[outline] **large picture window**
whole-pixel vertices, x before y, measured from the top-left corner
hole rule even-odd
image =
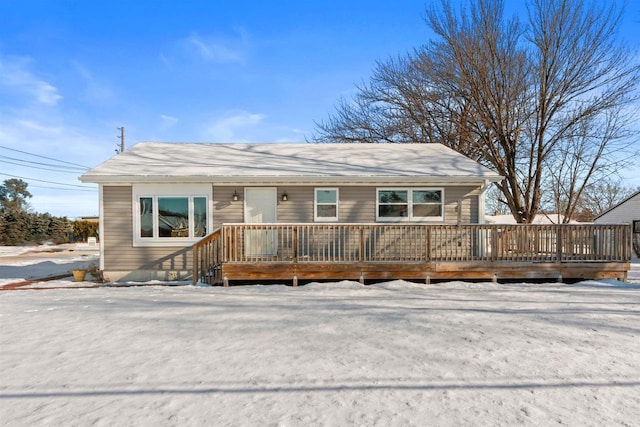
[[[338,221],[339,203],[339,194],[337,188],[316,188],[315,191],[314,216],[314,221]]]
[[[209,228],[208,202],[211,194],[186,194],[182,195],[174,194],[178,189],[161,187],[156,189],[146,185],[136,188],[134,199],[134,244],[143,245],[171,245],[182,242],[186,243],[195,241],[207,235]],[[181,190],[193,190],[197,192],[197,188],[191,188],[184,186]]]
[[[377,189],[377,204],[376,221],[396,221],[444,220],[444,198],[443,189],[418,188],[420,189]]]

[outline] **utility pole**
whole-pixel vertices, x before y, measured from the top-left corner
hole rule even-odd
[[[124,152],[125,148],[125,128],[123,127],[119,127],[116,129],[120,130],[121,134],[117,137],[121,140],[119,151],[118,149],[115,150],[118,154]]]

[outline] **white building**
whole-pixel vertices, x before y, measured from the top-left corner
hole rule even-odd
[[[640,256],[640,190],[615,206],[595,217],[594,222],[599,223],[627,223],[632,225],[633,235],[633,245],[636,255]]]
[[[632,224],[634,228],[634,233],[640,233],[640,190],[618,204],[595,217],[594,222],[599,223],[625,223]]]

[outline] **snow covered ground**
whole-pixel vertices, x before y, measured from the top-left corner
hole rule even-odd
[[[637,425],[640,418],[640,263],[635,260],[628,284],[611,281],[588,281],[575,284],[506,284],[447,282],[428,286],[401,281],[365,286],[352,282],[307,285],[303,287],[269,286],[218,287],[166,286],[123,287],[111,286],[77,289],[32,289],[0,292],[0,415],[3,426],[46,425],[127,425],[150,426],[201,425],[263,425],[286,426],[340,425],[602,425]],[[46,282],[48,287],[70,286],[70,278]]]
[[[82,243],[75,244],[28,246],[0,246],[0,287],[10,284],[32,279],[38,279],[70,274],[71,269],[87,269],[91,264],[98,265],[99,251],[98,247]],[[63,285],[69,284],[68,279]]]

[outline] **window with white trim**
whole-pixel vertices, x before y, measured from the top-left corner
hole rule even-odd
[[[333,222],[338,221],[339,203],[339,190],[336,188],[315,188],[314,205],[314,221],[322,221]]]
[[[382,188],[377,190],[376,215],[376,221],[419,221],[423,220],[430,221],[442,221],[444,218],[444,190],[440,188],[418,188],[414,189],[400,188]]]
[[[210,229],[209,201],[211,197],[210,186],[192,185],[177,186],[173,185],[157,186],[146,185],[134,186],[133,233],[134,246],[168,246],[178,244],[194,242],[207,235]]]

